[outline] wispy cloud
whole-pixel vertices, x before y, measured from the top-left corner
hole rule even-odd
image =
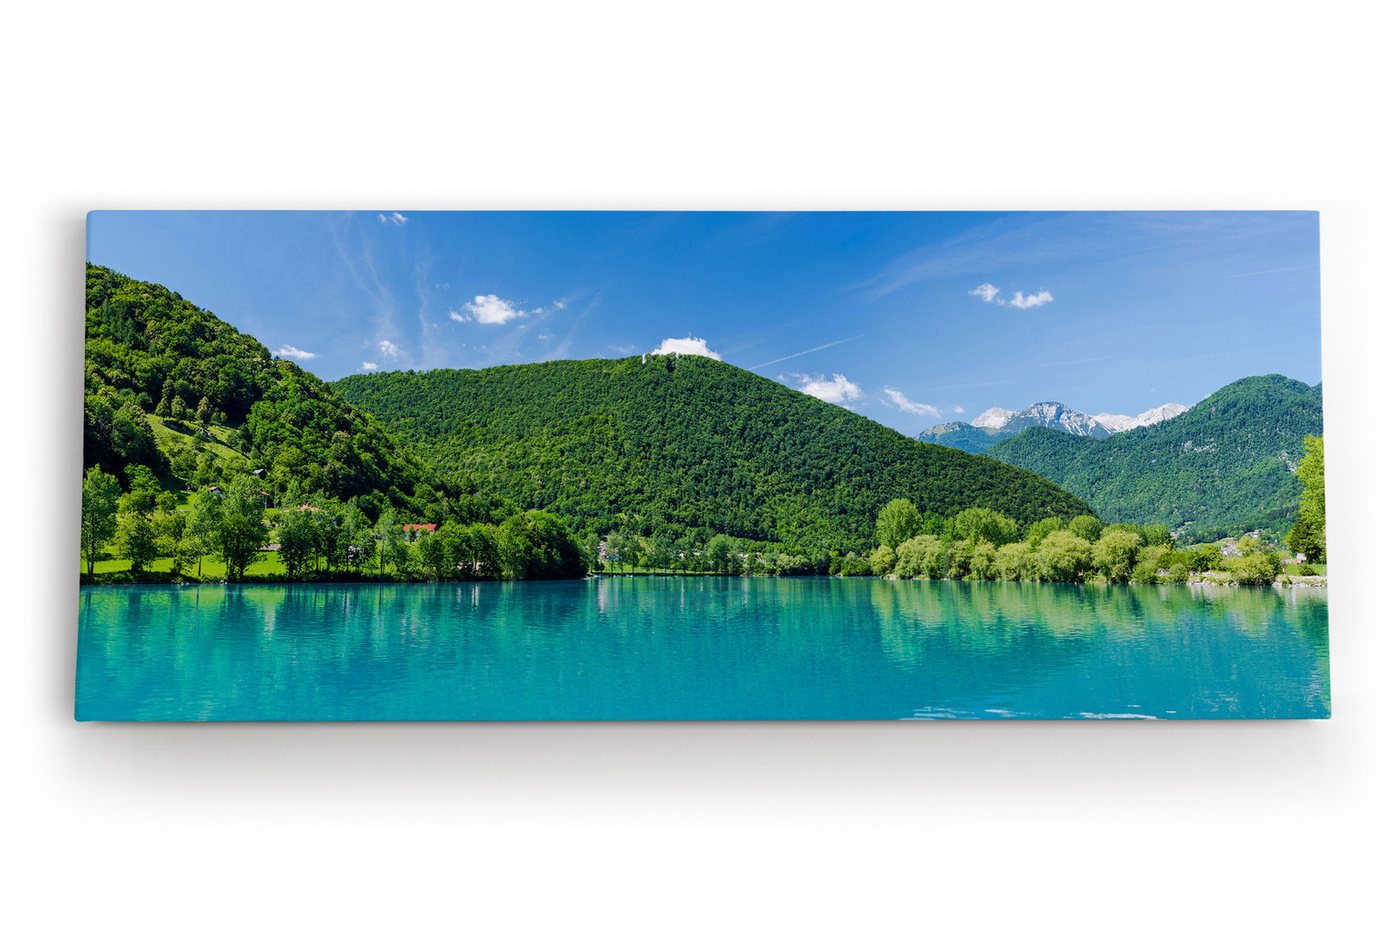
[[[562,299],[557,299],[552,302],[553,309],[561,311],[567,308],[567,302]]]
[[[833,404],[845,404],[861,397],[861,389],[859,385],[839,373],[827,380],[824,375],[794,375],[801,381],[797,389],[804,393]]]
[[[407,223],[409,219],[404,215],[399,212],[395,211],[387,214],[382,213],[378,214],[378,221],[382,224],[388,223],[397,226],[401,226]]]
[[[363,361],[360,367],[361,371],[370,372],[376,371],[380,368],[377,363],[370,361]]]
[[[908,398],[904,393],[893,387],[885,387],[883,391],[885,399],[881,401],[888,406],[892,406],[906,413],[932,417],[938,417],[942,414],[938,407],[928,404],[916,402]]]
[[[396,358],[401,355],[402,349],[395,343],[386,339],[378,342],[378,348],[381,354],[389,358]]]
[[[654,349],[648,353],[663,355],[668,354],[704,356],[716,360],[722,360],[720,354],[711,349],[705,339],[690,336],[683,338],[666,338]]]
[[[790,360],[805,355],[837,346],[864,336],[865,335],[856,335],[827,343],[762,363],[754,366],[750,370],[757,370],[770,365]]]
[[[332,223],[329,227],[330,237],[354,286],[370,301],[375,337],[380,339],[397,336],[399,327],[399,298],[380,277],[375,252],[374,239],[353,227]],[[359,242],[359,256],[353,256],[353,244],[346,240],[357,237]]]
[[[503,299],[493,294],[475,296],[472,301],[449,313],[451,319],[460,322],[474,321],[480,324],[499,325],[529,315],[529,311],[517,307],[511,300]],[[537,314],[544,310],[538,308],[532,311]]]
[[[274,353],[275,356],[279,357],[304,361],[313,359],[317,357],[316,353],[304,350],[288,344],[284,344],[277,349]]]
[[[607,346],[608,350],[623,356],[630,355],[636,351],[636,346],[633,344],[619,345],[611,344]]]
[[[1010,306],[1020,309],[1031,309],[1054,301],[1053,295],[1047,290],[1042,290],[1028,295],[1018,290],[1009,298],[1003,298],[1001,289],[990,283],[983,283],[969,291],[969,295],[978,298],[987,303],[993,303],[1003,306]]]
[[[1022,309],[1034,308],[1054,301],[1053,295],[1047,290],[1041,290],[1033,294],[1025,295],[1018,290],[1008,302],[1011,306]]]

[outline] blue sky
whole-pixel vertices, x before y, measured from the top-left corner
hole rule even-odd
[[[1082,411],[1134,414],[1167,401],[1191,404],[1240,376],[1278,372],[1313,384],[1321,380],[1318,217],[1312,212],[1068,213],[835,213],[425,212],[385,210],[354,212],[94,212],[88,216],[88,259],[136,278],[162,283],[326,379],[372,370],[480,367],[564,358],[620,357],[665,347],[701,350],[912,433],[937,422],[971,418],[991,405],[1016,408],[1041,400],[1058,400]]]

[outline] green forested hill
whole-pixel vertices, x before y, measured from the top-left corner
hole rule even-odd
[[[989,449],[986,455],[1048,477],[1088,501],[1102,518],[1111,522],[1164,523],[1196,540],[1256,529],[1282,534],[1292,525],[1301,487],[1293,471],[1303,454],[1303,437],[1322,433],[1321,389],[1276,374],[1237,380],[1175,418],[1103,439],[1084,438],[1041,428],[1030,429]]]
[[[692,355],[610,360],[564,361],[486,369],[385,373],[347,377],[334,385],[351,403],[378,418],[401,441],[462,489],[556,512],[587,533],[600,534],[629,523],[640,530],[706,530],[752,539],[842,550],[873,546],[875,514],[890,499],[907,496],[925,513],[949,516],[970,505],[994,508],[1025,522],[1049,515],[1067,518],[1087,511],[1083,502],[1032,474],[978,456],[914,441],[884,426],[728,364]]]
[[[431,474],[419,461],[402,453],[385,432],[321,381],[289,361],[276,359],[256,340],[159,285],[138,281],[90,264],[86,272],[84,461],[121,477],[127,465],[144,464],[172,486],[218,482],[226,469],[245,471],[263,469],[262,482],[275,495],[294,489],[346,499],[379,495],[399,507],[437,499]]]

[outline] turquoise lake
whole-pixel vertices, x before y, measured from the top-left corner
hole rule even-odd
[[[515,720],[1078,718],[1326,718],[1330,712],[1326,590],[1176,586],[1080,586],[983,582],[893,582],[881,580],[628,577],[569,582],[455,583],[436,585],[147,586],[83,588],[80,595],[76,714],[80,720]]]

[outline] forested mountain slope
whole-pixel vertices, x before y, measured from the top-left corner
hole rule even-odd
[[[1175,418],[1098,440],[1045,429],[1030,429],[987,450],[987,456],[1037,472],[1085,499],[1103,519],[1111,522],[1164,523],[1196,540],[1258,529],[1281,534],[1293,524],[1301,486],[1293,472],[1303,454],[1303,437],[1322,434],[1322,388],[1276,375],[1245,378],[1230,384]]]
[[[225,470],[262,471],[261,481],[273,495],[292,487],[341,499],[378,495],[398,507],[438,499],[433,476],[419,461],[402,453],[380,427],[344,400],[325,383],[287,360],[275,359],[261,343],[160,285],[142,282],[89,263],[86,273],[84,462],[122,477],[127,465],[145,464],[172,486],[217,483]]]
[[[460,488],[558,512],[583,532],[601,535],[628,521],[644,532],[665,529],[700,529],[757,540],[839,549],[867,549],[874,543],[874,516],[889,499],[908,496],[924,512],[947,516],[971,505],[993,508],[1025,522],[1052,515],[1068,518],[1088,511],[1083,502],[1029,472],[944,447],[925,445],[857,414],[820,401],[732,365],[693,355],[607,360],[563,361],[475,370],[382,373],[346,377],[334,385],[351,403],[376,417],[403,443]]]

